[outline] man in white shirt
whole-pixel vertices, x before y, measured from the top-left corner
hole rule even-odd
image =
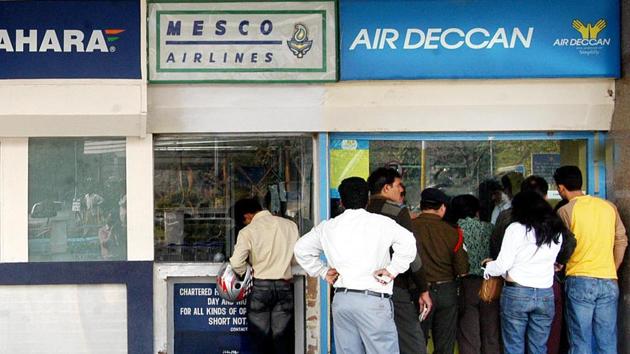
[[[339,191],[345,211],[333,219],[322,222],[297,241],[295,248],[295,258],[310,276],[320,276],[336,288],[332,306],[336,352],[340,354],[355,353],[399,353],[396,328],[394,323],[391,297],[393,285],[392,279],[407,270],[416,255],[416,242],[413,234],[386,216],[370,213],[365,210],[368,200],[368,185],[361,177],[351,177],[342,181]],[[322,251],[328,260],[328,265],[324,264],[320,258]],[[390,258],[390,246],[394,252]]]
[[[299,236],[296,224],[289,220],[273,215],[268,210],[263,210],[256,199],[241,199],[235,203],[234,212],[238,222],[248,225],[239,232],[233,255],[230,259],[234,271],[241,275],[246,272],[248,260],[254,271],[253,288],[247,302],[248,331],[251,337],[255,352],[260,353],[288,354],[294,352],[293,325],[293,310],[294,304],[291,265],[293,257],[293,248]]]

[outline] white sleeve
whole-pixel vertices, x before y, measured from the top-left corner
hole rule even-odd
[[[294,248],[294,254],[297,262],[310,276],[314,277],[319,276],[324,278],[329,268],[324,263],[321,258],[321,254],[323,250],[321,242],[323,223],[325,222],[322,222],[305,235],[298,239]]]
[[[386,268],[387,271],[394,276],[404,272],[409,268],[411,262],[413,262],[417,253],[416,240],[412,233],[392,220],[388,220],[388,222],[385,226],[384,232],[392,235],[392,245],[393,253],[390,264]]]
[[[515,260],[518,243],[518,238],[524,238],[525,236],[522,231],[521,224],[513,223],[506,229],[499,254],[496,260],[487,263],[485,268],[484,277],[487,278],[490,276],[503,276],[513,265]]]

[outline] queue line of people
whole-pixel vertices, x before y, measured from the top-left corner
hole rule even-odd
[[[250,332],[263,339],[255,347],[265,354],[291,352],[284,334],[292,328],[285,319],[277,326],[274,315],[288,307],[286,290],[281,297],[276,292],[291,282],[286,271],[290,266],[285,257],[274,256],[275,251],[287,252],[286,247],[273,248],[261,245],[268,242],[284,243],[294,249],[296,260],[309,275],[324,278],[334,289],[332,309],[336,353],[426,353],[426,340],[431,336],[436,353],[453,353],[457,341],[461,353],[547,353],[557,349],[563,307],[558,305],[560,286],[555,273],[565,268],[567,277],[565,314],[571,353],[616,353],[616,315],[619,292],[616,279],[627,243],[625,228],[613,203],[582,194],[581,170],[574,166],[563,166],[556,171],[554,178],[559,193],[567,202],[556,213],[545,199],[548,187],[544,179],[534,176],[525,179],[508,206],[494,214],[496,226],[479,220],[480,201],[471,195],[456,196],[452,201],[439,189],[428,188],[421,192],[421,214],[412,220],[403,202],[404,188],[400,174],[394,169],[378,168],[366,181],[358,177],[346,178],[338,188],[344,213],[321,223],[297,240],[297,229],[272,227],[280,222],[269,219],[262,239],[254,242],[252,237],[238,239],[231,262],[237,272],[242,274],[248,256],[256,277],[267,267],[285,270],[274,275],[280,279],[254,279],[253,291],[248,300],[248,317],[266,318],[265,322],[249,319]],[[484,277],[502,276],[505,280],[500,302],[482,303],[477,294]],[[245,229],[263,221],[256,210],[247,217]]]

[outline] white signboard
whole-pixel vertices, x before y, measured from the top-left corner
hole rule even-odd
[[[170,82],[308,82],[336,80],[336,18],[334,1],[317,1],[257,2],[211,2],[203,3],[161,2],[149,4],[149,79],[151,83]]]

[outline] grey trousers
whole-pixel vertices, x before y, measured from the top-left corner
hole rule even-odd
[[[398,340],[401,354],[427,354],[427,346],[418,316],[419,315],[417,305],[412,299],[409,290],[394,286],[393,290],[394,318],[398,335]]]
[[[399,353],[396,329],[394,322],[393,307],[392,300],[364,294],[347,292],[337,292],[334,296],[332,306],[333,324],[336,354],[395,354]]]

